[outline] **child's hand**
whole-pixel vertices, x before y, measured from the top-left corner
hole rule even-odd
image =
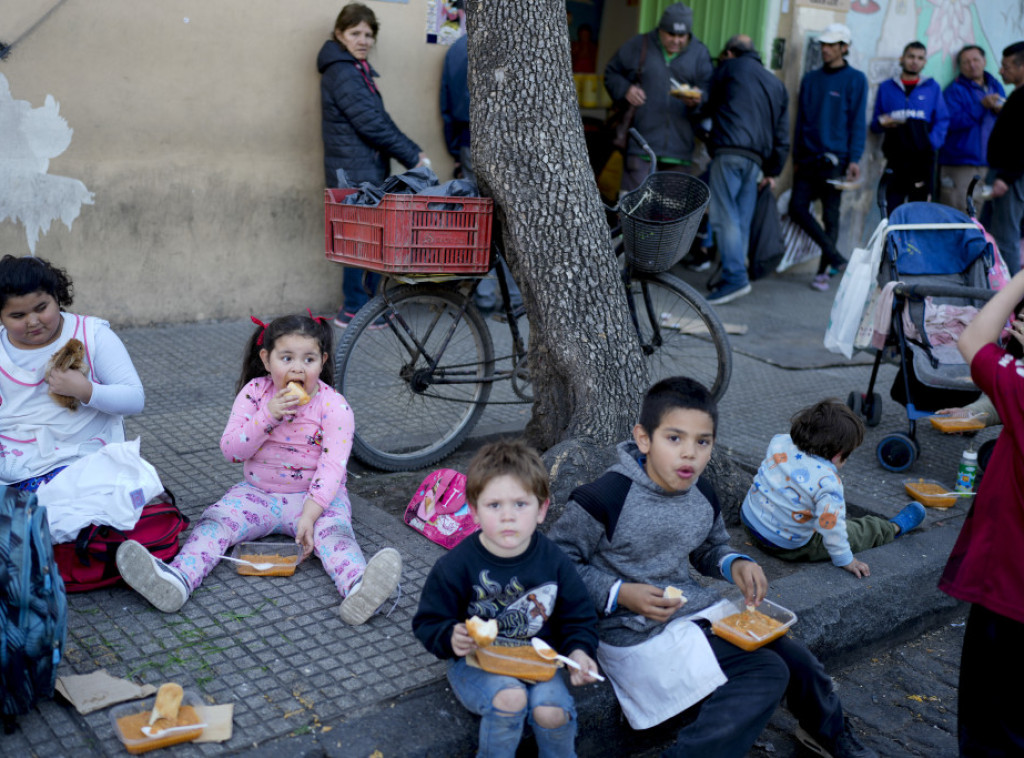
[[[1013,319],[1010,326],[1009,334],[1017,340],[1022,345],[1024,345],[1024,320]]]
[[[766,577],[761,567],[756,563],[750,560],[741,558],[733,561],[731,571],[734,584],[742,591],[747,605],[759,605],[766,595],[768,584]]]
[[[860,578],[870,576],[869,565],[855,558],[847,565],[840,567]]]
[[[590,673],[598,673],[598,669],[597,665],[586,653],[579,649],[575,649],[568,657],[580,665],[582,670],[577,670],[570,667],[570,681],[573,686],[579,686],[597,681]]]
[[[277,421],[281,421],[285,416],[292,417],[297,412],[299,405],[299,400],[298,396],[292,393],[287,386],[278,390],[267,404],[267,410]]]
[[[314,527],[317,520],[324,510],[316,501],[307,498],[304,504],[303,511],[297,523],[295,539],[296,543],[303,547],[303,559],[307,558],[311,553],[314,547]]]
[[[456,656],[463,657],[477,649],[477,645],[468,632],[465,623],[459,623],[455,625],[452,633],[451,644],[452,649]]]
[[[84,403],[88,403],[91,398],[93,385],[89,379],[80,371],[63,369],[52,369],[46,378],[50,391],[56,394],[75,398]]]
[[[672,616],[682,605],[682,598],[665,598],[663,589],[649,584],[633,583],[623,583],[620,587],[618,595],[618,604],[638,614],[659,623],[663,623],[669,620]]]

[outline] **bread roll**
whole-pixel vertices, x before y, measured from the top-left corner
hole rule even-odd
[[[688,600],[683,594],[681,590],[673,586],[667,586],[663,593],[663,597],[668,598],[680,598],[684,605]]]
[[[498,635],[498,629],[497,622],[494,618],[486,621],[476,616],[474,616],[466,621],[466,626],[469,633],[478,646],[485,647],[492,644]]]
[[[299,405],[304,405],[310,402],[310,397],[306,392],[302,384],[296,381],[293,381],[286,384],[290,394],[296,395],[299,399]]]
[[[167,719],[173,727],[176,723],[179,709],[181,705],[184,693],[183,688],[178,683],[165,683],[159,688],[150,717],[150,725],[154,724],[159,718]]]

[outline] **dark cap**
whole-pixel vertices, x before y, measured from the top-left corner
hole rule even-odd
[[[661,17],[658,28],[670,34],[678,35],[687,34],[692,34],[693,10],[687,6],[681,3],[676,3],[666,8]]]

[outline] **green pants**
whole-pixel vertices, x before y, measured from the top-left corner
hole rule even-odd
[[[848,540],[851,550],[855,554],[867,549],[887,544],[893,541],[898,533],[896,524],[886,519],[871,514],[862,517],[846,518],[846,525]],[[826,561],[831,559],[820,533],[815,532],[808,543],[798,548],[789,549],[781,548],[766,543],[745,527],[759,547],[769,554],[784,560],[798,562]]]

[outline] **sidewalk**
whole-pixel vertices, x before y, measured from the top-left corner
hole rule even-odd
[[[375,617],[362,627],[347,627],[335,614],[340,598],[317,561],[303,563],[293,578],[256,579],[239,576],[228,563],[218,566],[179,614],[161,614],[125,587],[69,596],[69,647],[59,674],[85,674],[104,667],[111,675],[155,685],[174,680],[212,703],[234,703],[234,735],[228,743],[188,744],[172,749],[173,756],[263,755],[412,756],[471,755],[475,746],[477,722],[452,698],[444,680],[444,665],[424,652],[409,628],[424,578],[441,550],[404,525],[399,516],[425,472],[382,475],[353,464],[350,470],[355,529],[366,555],[388,544],[401,550],[405,564],[402,598],[389,618]],[[871,365],[862,354],[849,362],[820,346],[834,293],[811,291],[804,274],[788,274],[754,283],[753,294],[718,309],[723,321],[749,326],[747,334],[733,337],[734,372],[720,411],[719,449],[753,473],[772,434],[787,432],[791,413],[814,400],[866,389]],[[119,330],[143,379],[147,397],[145,413],[126,422],[129,439],[141,435],[143,455],[154,464],[184,512],[194,520],[240,478],[241,466],[223,461],[218,445],[233,397],[242,348],[253,325],[238,321]],[[770,598],[796,612],[799,620],[792,630],[831,666],[874,645],[912,635],[955,612],[957,605],[934,586],[969,506],[960,499],[950,510],[930,510],[922,529],[893,544],[860,555],[871,565],[871,577],[862,581],[830,565],[793,566],[758,555],[740,530],[731,528],[734,544],[762,561],[771,583]],[[884,415],[842,471],[850,508],[892,517],[907,501],[901,482],[907,476],[932,478],[951,485],[966,438],[940,435],[926,423],[917,427],[922,456],[905,476],[888,473],[875,462],[875,445],[884,434],[908,429],[903,409],[887,398],[895,367],[883,366],[878,384]],[[0,739],[0,755],[112,756],[125,754],[105,710],[82,716],[66,704],[48,700],[20,721],[20,731]],[[577,690],[580,756],[645,754],[673,735],[670,727],[637,734],[622,725],[609,684]],[[496,406],[486,412],[474,438],[445,465],[462,469],[482,437],[523,427],[529,406]],[[996,433],[988,429],[973,439],[976,446]]]

